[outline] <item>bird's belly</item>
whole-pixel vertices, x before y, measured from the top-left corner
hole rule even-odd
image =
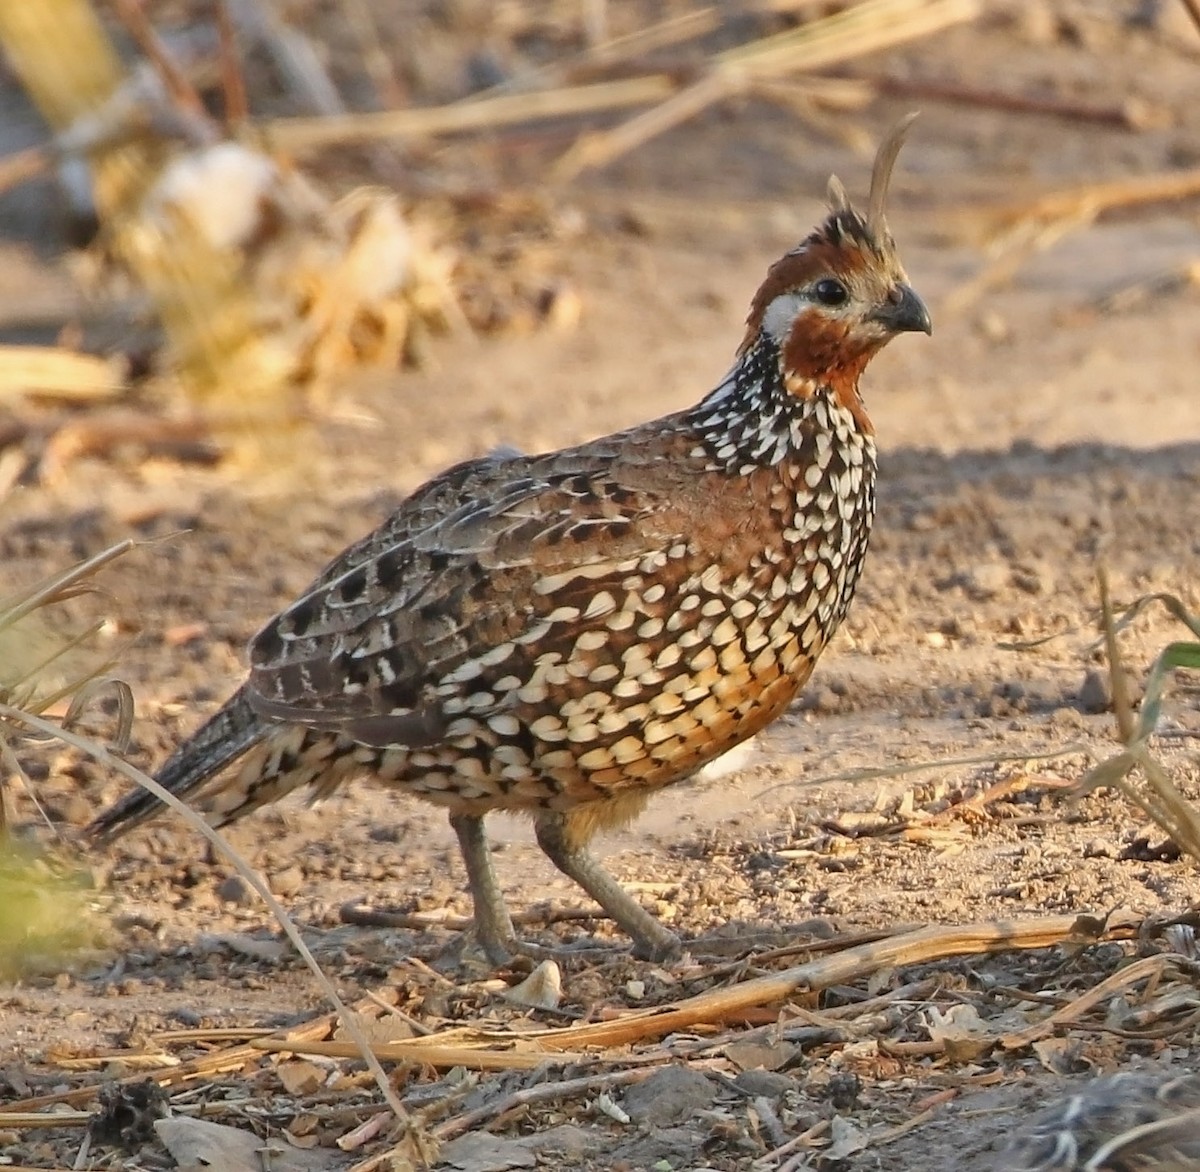
[[[779,628],[786,637],[750,658],[738,640],[698,659],[700,666],[635,689],[618,685],[559,693],[552,689],[539,704],[511,703],[459,725],[460,735],[426,748],[356,746],[359,762],[381,781],[460,812],[531,808],[565,809],[635,790],[656,790],[683,779],[763,729],[787,708],[808,676],[820,646],[802,647],[797,633]]]

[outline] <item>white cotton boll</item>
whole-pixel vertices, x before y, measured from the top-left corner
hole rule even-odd
[[[340,279],[355,296],[368,304],[380,302],[400,291],[408,282],[412,268],[414,245],[412,234],[394,197],[374,188],[353,192],[334,209],[350,242],[350,247],[340,267]]]
[[[167,164],[147,197],[146,210],[152,216],[169,210],[183,215],[212,247],[222,250],[238,249],[254,236],[260,225],[264,202],[280,181],[279,169],[268,157],[235,143],[223,142],[178,157]]]

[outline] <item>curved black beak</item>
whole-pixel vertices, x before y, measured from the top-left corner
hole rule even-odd
[[[932,324],[928,309],[922,300],[911,287],[905,284],[901,284],[893,288],[888,297],[887,302],[872,316],[893,332],[923,332],[928,335],[932,333]]]

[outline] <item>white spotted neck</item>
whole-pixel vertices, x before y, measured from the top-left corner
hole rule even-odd
[[[873,479],[876,455],[874,436],[864,431],[852,412],[836,400],[832,388],[814,383],[805,388],[786,388],[781,377],[778,346],[768,337],[763,335],[740,359],[719,385],[680,420],[699,440],[692,457],[705,460],[705,469],[743,476],[758,468],[772,467],[799,459],[808,462],[815,454],[824,465],[831,449],[842,449],[841,463],[862,467]]]

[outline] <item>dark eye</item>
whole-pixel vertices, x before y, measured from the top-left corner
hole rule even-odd
[[[814,295],[821,304],[832,307],[840,306],[846,302],[849,295],[845,286],[838,280],[831,278],[826,278],[817,282],[813,288]]]

